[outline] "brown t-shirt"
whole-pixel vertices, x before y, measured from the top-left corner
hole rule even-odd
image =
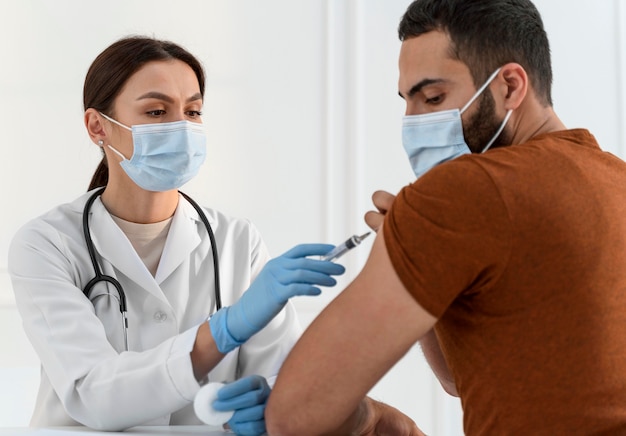
[[[437,166],[400,192],[385,220],[384,234],[390,258],[402,282],[419,304],[439,319],[435,331],[455,380],[464,411],[464,427],[467,435],[553,435],[626,434],[626,163],[601,149],[587,130],[569,130],[540,135],[523,144],[495,149],[481,155],[467,155]]]

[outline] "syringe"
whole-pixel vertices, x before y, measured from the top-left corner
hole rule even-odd
[[[347,240],[341,244],[337,246],[327,254],[323,256],[321,260],[330,261],[334,260],[340,257],[348,251],[360,244],[371,232],[368,232],[360,236],[354,235]]]

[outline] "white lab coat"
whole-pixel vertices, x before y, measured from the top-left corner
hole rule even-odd
[[[214,310],[214,271],[209,236],[197,213],[189,203],[181,197],[170,228],[157,272],[153,278],[98,197],[91,209],[90,228],[99,264],[104,274],[111,275],[121,282],[127,298],[129,352],[123,352],[122,320],[117,300],[111,297],[92,298],[106,292],[105,285],[98,285],[91,295],[93,302],[84,296],[82,289],[95,274],[87,252],[82,227],[83,208],[90,192],[74,201],[58,207],[22,227],[12,241],[9,253],[9,268],[16,300],[25,331],[41,361],[41,382],[31,426],[85,425],[93,428],[116,430],[138,425],[200,424],[193,411],[193,400],[200,386],[193,376],[190,354],[198,328]],[[229,218],[214,210],[204,209],[215,235],[219,256],[222,305],[226,306],[236,302],[269,259],[268,251],[255,227],[246,220]],[[209,381],[231,381],[246,375],[261,374],[271,381],[301,332],[293,305],[288,305],[269,325],[223,359],[209,375]]]

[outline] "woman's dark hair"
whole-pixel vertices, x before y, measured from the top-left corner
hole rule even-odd
[[[398,32],[401,41],[435,30],[445,31],[451,39],[451,56],[465,63],[470,69],[474,82],[478,86],[484,82],[492,72],[502,65],[511,62],[519,63],[526,71],[538,98],[547,106],[552,106],[551,88],[552,84],[552,73],[549,43],[539,12],[530,0],[415,0],[408,8],[399,25]]]
[[[198,80],[201,95],[204,96],[205,86],[204,70],[199,60],[186,50],[173,42],[138,36],[130,36],[119,40],[112,44],[96,57],[89,69],[85,79],[83,91],[83,102],[84,110],[91,108],[114,117],[112,110],[114,101],[127,81],[133,74],[147,63],[153,61],[177,59],[189,65],[195,73]],[[108,184],[108,169],[106,159],[104,155],[93,175],[88,190]]]

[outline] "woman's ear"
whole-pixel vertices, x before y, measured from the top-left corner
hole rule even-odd
[[[529,80],[526,72],[520,64],[514,63],[509,63],[502,66],[498,76],[498,80],[496,84],[497,92],[501,92],[502,96],[504,99],[504,109],[508,111],[517,109],[522,104],[528,93]]]
[[[102,146],[107,140],[107,133],[105,129],[102,121],[102,117],[98,111],[92,108],[88,108],[84,114],[84,122],[89,136],[93,142],[99,146]]]

